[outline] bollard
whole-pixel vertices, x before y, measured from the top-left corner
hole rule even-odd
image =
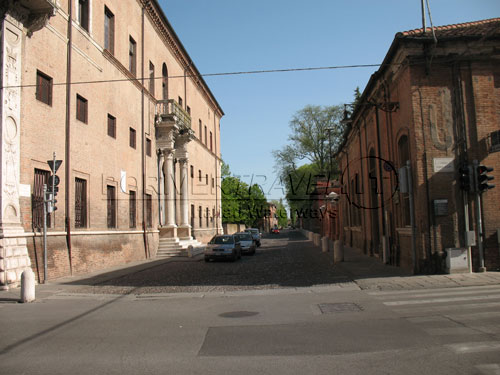
[[[35,299],[35,277],[33,271],[29,268],[22,272],[21,277],[21,295],[20,302],[25,303],[33,302]]]
[[[335,240],[334,243],[334,263],[343,262],[344,260],[344,252],[343,245],[342,241],[339,240]]]
[[[328,244],[329,238],[325,236],[321,238],[322,252],[324,253],[328,252]]]

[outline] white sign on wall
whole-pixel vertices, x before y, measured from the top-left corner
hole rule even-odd
[[[448,173],[452,173],[455,171],[454,164],[454,158],[450,157],[446,158],[433,158],[433,171],[436,172]]]
[[[31,197],[31,185],[27,184],[20,184],[19,187],[19,196],[22,197]]]
[[[121,171],[120,186],[121,191],[124,193],[128,192],[127,191],[127,182],[126,171]]]

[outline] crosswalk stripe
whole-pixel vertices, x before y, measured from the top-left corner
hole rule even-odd
[[[487,375],[500,375],[500,365],[498,364],[484,364],[480,365],[477,365],[475,366],[482,374]]]
[[[500,293],[500,288],[497,290],[492,291],[490,290],[480,291],[476,290],[472,291],[468,290],[464,291],[452,291],[435,293],[431,292],[423,294],[410,294],[404,295],[405,298],[409,298],[432,297],[446,296],[463,295],[477,295],[483,293]],[[401,298],[401,295],[392,295],[388,296],[384,296],[384,299],[394,299]]]
[[[490,341],[486,342],[471,342],[467,343],[449,344],[445,346],[459,354],[472,353],[485,352],[492,351],[496,351],[500,350],[500,342],[496,341]]]
[[[500,308],[500,302],[487,302],[485,303],[476,303],[464,304],[456,305],[458,304],[448,305],[435,306],[417,307],[412,307],[397,309],[393,310],[396,312],[403,315],[408,314],[415,314],[429,312],[433,312],[440,313],[448,311],[456,311],[458,307],[458,309],[462,310],[466,309],[493,308]]]
[[[385,305],[390,306],[408,305],[427,304],[435,303],[452,302],[474,300],[499,299],[500,299],[500,294],[490,294],[492,295],[477,296],[459,297],[441,298],[427,299],[413,300],[393,301],[383,302]]]
[[[452,292],[453,291],[461,290],[466,291],[479,290],[500,289],[500,285],[495,285],[476,286],[464,287],[458,287],[439,288],[427,289],[428,293],[435,293],[448,291]],[[367,292],[368,295],[377,296],[402,295],[406,294],[421,293],[425,290],[423,289],[415,289],[411,290],[404,290],[382,291],[377,291]]]

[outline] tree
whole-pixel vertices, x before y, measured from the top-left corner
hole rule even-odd
[[[263,192],[259,185],[255,184],[250,186],[242,181],[237,177],[231,175],[229,166],[223,162],[221,175],[223,176],[221,187],[222,223],[244,223],[246,226],[253,227],[257,226],[261,218],[265,216],[267,212],[267,203]]]

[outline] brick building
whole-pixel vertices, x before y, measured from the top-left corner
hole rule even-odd
[[[461,165],[472,165],[475,159],[481,164],[496,168],[492,175],[500,181],[500,64],[500,18],[461,24],[402,32],[397,34],[379,70],[373,74],[360,99],[353,107],[343,145],[337,155],[342,173],[343,198],[341,203],[342,237],[344,243],[379,257],[385,262],[412,269],[416,272],[438,272],[442,270],[445,250],[449,248],[468,249],[467,231],[478,233],[478,213],[475,193],[461,189],[459,171]],[[487,269],[494,270],[500,266],[498,229],[500,225],[500,187],[482,193],[481,217],[484,228],[484,261]],[[473,270],[481,268],[478,246],[471,246]],[[405,188],[404,170],[410,177],[409,190]],[[399,170],[408,164],[409,169]]]
[[[48,278],[86,272],[113,265],[157,256],[158,248],[183,248],[203,242],[222,230],[220,218],[220,121],[223,111],[177,36],[156,0],[7,0],[0,5],[1,32],[1,116],[2,142],[0,266],[0,284],[6,286],[18,283],[21,272],[31,264],[39,281],[43,280],[42,224],[43,220],[43,184],[48,182],[50,171],[46,161],[52,159],[54,151],[62,164],[57,174],[60,178],[57,211],[48,215]]]

